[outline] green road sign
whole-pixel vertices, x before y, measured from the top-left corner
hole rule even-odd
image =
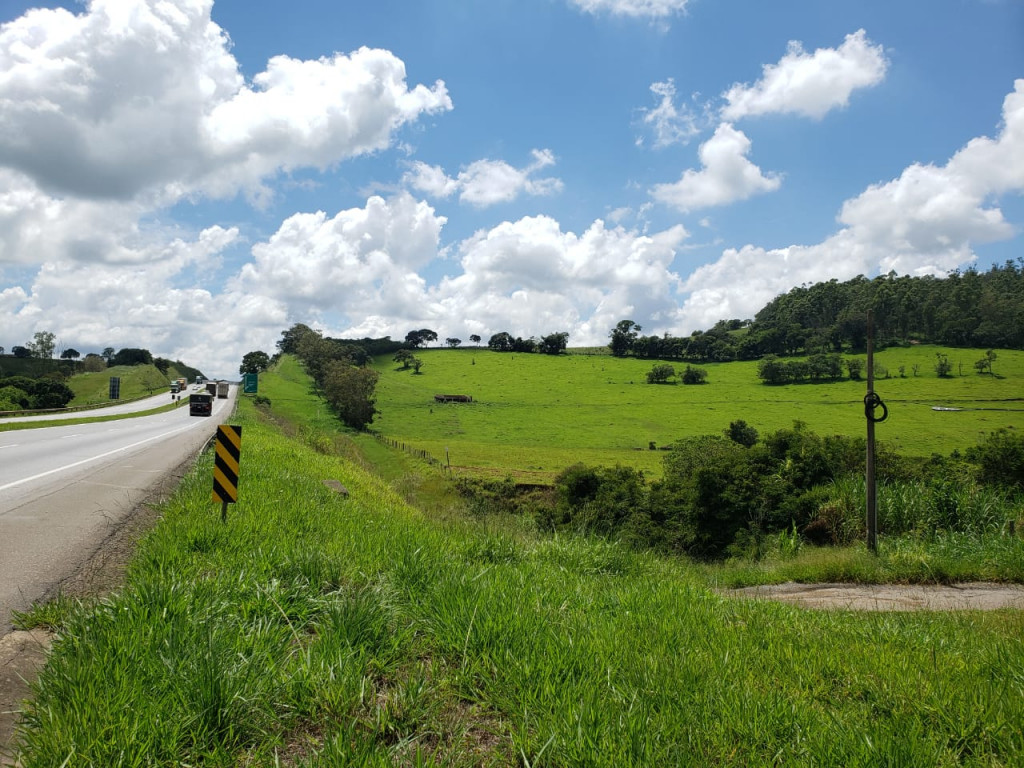
[[[254,373],[247,373],[243,375],[243,393],[248,394],[255,394],[258,390],[258,375]]]

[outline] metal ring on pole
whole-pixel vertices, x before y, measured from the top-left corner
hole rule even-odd
[[[888,416],[888,411],[887,407],[879,395],[873,391],[869,391],[864,397],[865,411],[865,415],[867,419],[873,422],[878,423],[886,420]],[[879,418],[875,416],[875,410],[880,407],[882,410],[882,414]]]

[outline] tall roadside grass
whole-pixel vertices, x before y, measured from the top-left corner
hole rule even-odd
[[[828,485],[816,525],[824,526],[834,545],[813,547],[794,530],[763,537],[743,556],[703,569],[710,583],[731,587],[792,581],[808,583],[838,582],[872,584],[884,583],[949,584],[974,581],[1024,583],[1024,538],[1019,534],[1024,523],[1024,497],[1007,489],[978,485],[966,479],[931,481],[885,481],[877,487],[878,553],[871,556],[864,545],[866,497],[864,478],[845,476]]]
[[[211,461],[205,457],[163,508],[163,521],[144,541],[122,592],[92,604],[64,602],[44,615],[59,631],[18,736],[23,766],[208,765],[588,765],[1012,765],[1024,762],[1024,620],[1018,612],[863,615],[845,612],[810,612],[784,605],[728,598],[709,589],[694,567],[578,536],[535,538],[452,518],[442,525],[412,509],[383,482],[348,462],[283,435],[244,405],[240,497],[224,525],[209,498]],[[342,497],[324,485],[324,479],[340,480],[350,493]]]

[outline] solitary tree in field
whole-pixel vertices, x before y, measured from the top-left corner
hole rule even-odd
[[[408,369],[415,358],[412,352],[407,349],[399,349],[393,357],[393,361],[400,363],[403,370]]]
[[[934,367],[937,374],[940,378],[945,378],[950,377],[953,365],[945,354],[940,353],[936,353],[937,360]]]
[[[979,368],[979,372],[984,372],[985,368],[990,375],[994,375],[992,364],[997,357],[997,355],[993,349],[990,349],[985,352],[985,357],[978,361],[974,366],[978,368],[978,364],[984,362],[983,368]]]
[[[481,341],[481,336],[480,336],[476,334],[472,334],[469,338],[471,342],[475,344],[475,345],[479,345]]]
[[[452,337],[445,338],[445,342],[448,347],[453,349],[459,347],[463,341],[461,339]]]

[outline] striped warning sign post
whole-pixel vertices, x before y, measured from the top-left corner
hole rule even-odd
[[[241,437],[242,427],[233,425],[219,425],[217,433],[215,447],[215,457],[212,499],[222,503],[222,520],[226,520],[227,514],[227,503],[237,503]]]

